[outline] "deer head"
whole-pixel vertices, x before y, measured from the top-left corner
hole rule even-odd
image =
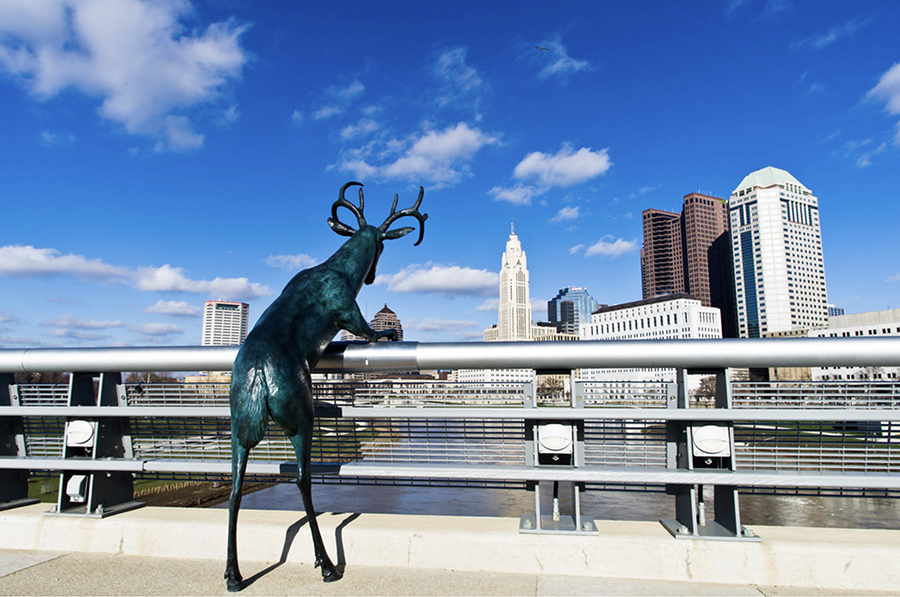
[[[413,231],[415,227],[404,227],[391,230],[390,226],[399,219],[407,216],[416,218],[420,224],[420,234],[414,246],[420,244],[423,239],[425,221],[429,215],[421,214],[418,210],[424,195],[424,188],[420,187],[418,198],[412,207],[397,211],[398,195],[395,195],[390,214],[384,222],[377,228],[366,223],[364,212],[364,197],[361,182],[348,182],[341,187],[338,200],[332,205],[332,217],[328,218],[328,224],[339,235],[351,237],[361,243],[371,244],[374,251],[374,256],[365,278],[365,284],[371,284],[374,280],[378,258],[383,250],[383,241],[400,238]],[[357,218],[358,229],[339,221],[338,210],[341,206],[347,209]],[[355,205],[344,197],[345,191],[351,186],[359,186],[359,206]]]

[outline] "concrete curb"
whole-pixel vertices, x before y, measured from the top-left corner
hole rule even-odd
[[[675,540],[656,522],[597,521],[599,536],[519,535],[517,518],[444,517],[322,513],[318,520],[332,560],[352,566],[456,570],[472,572],[538,574],[686,582],[801,587],[842,591],[896,591],[900,583],[900,531],[884,530],[754,527],[762,542]],[[100,519],[45,515],[47,503],[0,512],[0,549],[101,553],[163,558],[222,560],[224,566],[227,510],[217,509],[143,508]],[[311,539],[302,514],[282,511],[242,510],[239,525],[239,553],[241,561],[268,562],[282,561],[313,566]]]

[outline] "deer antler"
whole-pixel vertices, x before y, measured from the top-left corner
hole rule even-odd
[[[340,190],[338,200],[333,203],[332,210],[332,217],[328,219],[328,223],[335,232],[344,236],[352,236],[357,231],[350,226],[340,221],[337,212],[339,207],[344,207],[350,210],[356,217],[358,221],[358,226],[361,228],[367,224],[363,214],[364,208],[364,198],[361,183],[352,181],[343,185]],[[354,205],[344,197],[346,189],[354,185],[359,186],[359,206]]]
[[[378,229],[384,234],[386,239],[397,239],[414,230],[414,227],[406,227],[393,230],[388,230],[389,226],[395,221],[403,217],[408,216],[414,217],[420,222],[420,232],[419,237],[414,246],[420,244],[423,239],[424,233],[424,227],[428,214],[420,214],[418,210],[424,195],[424,188],[420,187],[419,195],[415,203],[411,208],[407,208],[397,212],[398,195],[396,193],[392,206],[390,215]]]

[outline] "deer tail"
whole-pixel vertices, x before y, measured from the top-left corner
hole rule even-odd
[[[260,366],[250,366],[239,379],[233,377],[230,395],[231,413],[231,424],[233,439],[237,439],[242,446],[250,448],[258,444],[264,437],[268,420],[268,413],[267,406],[269,391],[264,371]]]

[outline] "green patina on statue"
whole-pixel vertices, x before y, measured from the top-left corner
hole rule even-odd
[[[227,590],[236,591],[243,589],[243,580],[238,567],[236,531],[242,484],[250,450],[263,439],[268,420],[273,419],[290,439],[296,455],[299,473],[297,482],[305,507],[314,545],[316,566],[321,566],[324,582],[339,580],[341,575],[327,555],[317,524],[311,496],[310,461],[314,411],[311,381],[311,372],[330,342],[340,330],[345,329],[372,342],[384,337],[397,340],[396,330],[374,331],[365,321],[355,300],[363,284],[371,284],[375,278],[376,267],[385,240],[399,238],[413,231],[413,226],[389,230],[390,225],[402,217],[413,216],[420,222],[420,234],[415,246],[423,240],[426,215],[417,212],[425,193],[422,187],[413,207],[398,211],[396,195],[388,218],[377,228],[365,223],[363,191],[359,188],[359,207],[343,198],[347,188],[361,183],[349,182],[342,187],[328,223],[335,232],[351,238],[324,263],[298,273],[262,315],[242,346],[235,360],[230,392],[233,484],[230,496],[226,574]],[[341,222],[337,214],[339,206],[349,209],[358,219],[358,230]]]

